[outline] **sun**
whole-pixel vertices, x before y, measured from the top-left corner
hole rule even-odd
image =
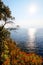
[[[37,6],[35,4],[31,4],[30,6],[29,4],[28,10],[30,15],[36,14],[37,10]]]

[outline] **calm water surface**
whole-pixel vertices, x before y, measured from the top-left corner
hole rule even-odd
[[[16,41],[18,46],[23,50],[27,52],[34,52],[38,54],[43,56],[43,29],[36,29],[32,28],[28,29],[24,29],[20,28],[21,29],[9,31],[11,32],[11,38]]]

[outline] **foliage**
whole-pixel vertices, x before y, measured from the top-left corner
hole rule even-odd
[[[6,57],[6,54],[4,54],[4,57],[3,54],[2,52],[6,51],[4,52],[8,53],[8,52],[5,48],[6,46],[6,48],[8,47],[4,44],[5,42],[4,43],[5,39],[10,37],[10,33],[3,27],[8,23],[10,22],[7,22],[8,18],[12,19],[10,18],[13,18],[11,16],[11,12],[8,6],[5,5],[2,1],[3,0],[0,0],[0,21],[3,20],[4,22],[5,23],[1,26],[0,27],[0,59],[3,59],[1,57],[3,56],[3,58]],[[1,60],[0,60],[0,63],[4,62]],[[3,64],[1,64],[1,65],[2,65]]]
[[[10,8],[3,3],[2,0],[0,0],[0,20],[3,20],[4,22],[3,26],[2,24],[2,30],[6,24],[8,23],[10,23],[8,24],[13,23],[12,20],[16,18],[14,17],[12,17],[11,14]],[[8,19],[9,21],[7,21]],[[10,21],[10,20],[11,20],[11,21]]]
[[[8,17],[9,19],[11,16],[11,12],[9,8],[7,7],[9,6],[5,6],[5,5],[1,0],[0,3],[0,21],[2,19],[6,21]]]
[[[4,41],[6,38],[10,38],[10,32],[6,30],[4,27],[2,31],[2,27],[0,27],[0,58],[1,60],[0,60],[0,63],[4,61],[2,60],[2,55],[4,54],[2,52],[6,51],[6,53],[9,51],[6,51],[7,46],[4,43],[6,42]],[[6,56],[5,54],[3,58]],[[5,47],[6,47],[6,48]],[[4,50],[5,49],[5,50]]]
[[[34,53],[27,53],[20,50],[20,48],[17,47],[16,43],[13,41],[11,39],[9,40],[9,39],[4,40],[7,42],[5,44],[6,46],[9,46],[5,48],[6,49],[6,51],[4,50],[4,54],[2,53],[4,57],[4,59],[3,58],[4,62],[3,62],[3,65],[42,65],[43,62],[42,57]],[[5,55],[5,56],[4,55]],[[5,60],[4,60],[5,59]]]
[[[1,28],[3,27],[0,27],[0,40],[4,40],[6,38],[10,37],[10,32],[4,28],[3,29],[2,31]]]
[[[10,55],[9,54],[10,54],[10,50],[9,50],[10,48],[9,47],[8,44],[9,42],[6,41],[5,39],[8,39],[9,38],[10,39],[10,32],[7,30],[4,27],[7,23],[10,23],[10,22],[13,23],[12,21],[14,19],[16,18],[11,16],[11,12],[8,6],[7,6],[2,2],[2,0],[0,0],[0,22],[2,20],[4,21],[4,24],[2,26],[0,26],[0,63],[2,65],[2,63],[5,65],[10,65],[11,62],[10,62]],[[6,21],[10,19],[11,21]],[[11,19],[12,19],[12,20]],[[4,62],[5,61],[5,62]],[[4,63],[3,62],[4,62]]]

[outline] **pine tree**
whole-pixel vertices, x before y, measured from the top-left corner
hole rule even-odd
[[[7,47],[6,49],[7,46],[4,41],[4,39],[5,39],[9,36],[9,32],[3,27],[8,23],[10,22],[7,22],[8,18],[12,19],[11,12],[8,6],[5,5],[2,1],[3,0],[0,0],[0,21],[3,20],[4,21],[4,25],[0,26],[0,64],[2,65],[3,61],[3,51],[5,53],[4,57],[5,55],[5,57],[9,55],[6,55],[9,54],[5,52],[7,52]]]

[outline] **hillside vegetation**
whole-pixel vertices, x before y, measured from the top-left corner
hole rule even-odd
[[[38,54],[32,53],[28,53],[27,55],[27,53],[20,50],[20,48],[18,48],[15,42],[10,39],[5,39],[4,42],[4,51],[2,53],[0,61],[1,59],[3,62],[3,64],[1,65],[42,65],[43,61],[43,58],[42,57],[37,55]]]

